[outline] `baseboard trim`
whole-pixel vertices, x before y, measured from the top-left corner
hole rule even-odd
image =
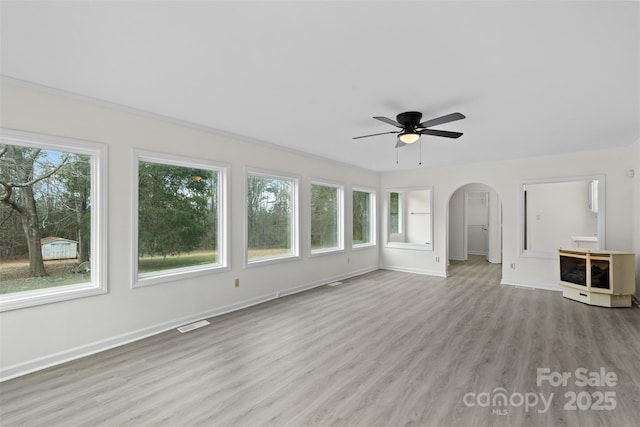
[[[377,270],[378,266],[366,268],[312,282],[306,284],[220,307],[161,323],[153,326],[74,348],[0,369],[0,382],[5,381],[88,356],[137,341],[191,323],[218,316],[266,302],[282,297],[302,292],[337,281],[360,275]]]
[[[277,292],[276,294],[278,298],[287,296],[295,294],[332,283],[336,281],[344,280],[349,278],[354,277],[374,271],[380,269],[376,266],[353,271],[345,274],[332,276],[321,280],[308,283],[300,286]]]
[[[187,324],[214,317],[253,306],[279,298],[289,296],[331,283],[368,273],[380,269],[401,272],[442,277],[447,277],[444,273],[438,271],[383,265],[361,269],[311,282],[305,284],[246,300],[176,319],[128,333],[92,343],[11,366],[0,370],[0,382],[8,380],[107,350],[137,341],[178,327]],[[561,285],[556,284],[526,282],[520,281],[515,282],[502,279],[501,285],[558,291],[562,291]]]
[[[278,297],[273,293],[259,297],[224,306],[166,322],[117,336],[39,358],[26,362],[8,367],[0,370],[0,382],[21,376],[94,354],[127,344],[191,323],[205,319],[218,316],[272,300]]]
[[[515,281],[517,282],[502,279],[500,283],[502,285],[512,286],[517,287],[523,287],[536,289],[556,291],[562,291],[562,287],[558,284],[554,283],[530,282],[522,281]]]
[[[446,273],[438,271],[412,268],[401,267],[386,265],[382,265],[378,268],[382,269],[392,271],[402,272],[425,275],[441,277],[446,277]]]

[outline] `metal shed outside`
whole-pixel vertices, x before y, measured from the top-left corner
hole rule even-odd
[[[78,242],[71,240],[58,237],[46,237],[41,240],[42,255],[44,260],[73,259],[77,258],[77,248]]]

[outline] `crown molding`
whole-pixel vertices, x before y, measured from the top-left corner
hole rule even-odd
[[[121,112],[163,122],[172,124],[214,135],[228,138],[301,156],[313,159],[325,161],[340,165],[346,167],[353,168],[367,172],[380,175],[381,172],[373,169],[364,168],[348,163],[288,147],[274,143],[219,129],[193,122],[109,101],[29,81],[6,75],[0,74],[0,82],[26,88],[32,90],[70,99]]]

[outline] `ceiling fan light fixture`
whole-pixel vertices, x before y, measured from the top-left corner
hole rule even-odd
[[[420,138],[420,134],[413,132],[409,131],[405,131],[405,132],[400,133],[398,137],[399,141],[400,141],[406,144],[409,144],[417,142]]]

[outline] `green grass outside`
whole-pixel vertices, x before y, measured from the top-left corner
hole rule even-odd
[[[40,277],[24,278],[0,281],[0,294],[4,294],[50,288],[55,287],[90,282],[90,273],[84,273],[82,274]]]
[[[252,249],[248,250],[248,259],[265,258],[280,255],[287,254],[291,252],[291,250],[286,248],[275,248],[271,249]]]
[[[196,252],[163,257],[159,256],[153,257],[140,257],[138,263],[138,273],[144,273],[189,267],[215,263],[217,259],[217,252],[213,251],[207,252],[200,251]]]
[[[144,273],[189,267],[214,263],[217,261],[217,253],[213,251],[209,252],[198,251],[190,254],[182,254],[164,257],[144,257],[139,259],[138,269],[139,273]],[[270,257],[289,253],[291,250],[284,248],[277,248],[275,249],[250,249],[248,252],[248,258],[253,259]]]
[[[52,268],[47,268],[50,274],[49,276],[40,278],[36,277],[26,277],[19,275],[11,276],[3,273],[0,267],[0,294],[4,294],[42,289],[89,282],[91,280],[90,273],[75,274],[70,271],[76,266],[75,261],[71,261],[59,271]],[[163,257],[144,257],[139,259],[138,273],[145,273],[190,267],[215,263],[217,259],[217,251],[199,252]],[[250,260],[277,256],[287,254],[291,250],[284,248],[274,249],[252,249],[247,252]],[[24,266],[28,267],[28,261]]]

